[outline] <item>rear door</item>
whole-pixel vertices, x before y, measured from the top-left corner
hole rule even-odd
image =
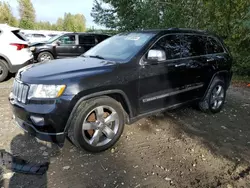
[[[207,67],[206,76],[205,78],[207,83],[210,83],[210,81],[215,73],[219,70],[227,70],[229,65],[225,62],[228,62],[230,57],[226,52],[225,54],[225,50],[222,46],[221,42],[217,39],[211,36],[208,36],[207,39],[206,43],[207,55]]]
[[[189,100],[195,99],[196,98],[200,98],[203,94],[203,89],[205,85],[205,75],[207,70],[208,72],[207,58],[208,60],[206,53],[206,45],[207,37],[202,35],[188,34],[183,34],[182,43],[182,57],[181,64],[183,64],[185,68],[185,80],[182,81],[184,81],[186,86],[186,90],[190,90],[189,95]]]
[[[98,42],[97,38],[93,35],[83,34],[79,34],[79,42],[78,51],[78,55],[80,55],[84,53],[96,45]]]
[[[56,46],[55,45],[56,50],[56,53],[58,57],[68,57],[77,56],[78,54],[77,43],[76,38],[76,34],[66,34],[62,36],[56,41],[55,40]]]

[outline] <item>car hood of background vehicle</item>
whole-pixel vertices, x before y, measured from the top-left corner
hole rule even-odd
[[[62,59],[54,60],[36,64],[31,65],[19,70],[17,77],[18,78],[25,83],[37,84],[42,83],[44,84],[53,82],[57,83],[62,82],[66,79],[71,79],[77,77],[81,77],[99,74],[106,72],[111,72],[117,64],[116,62],[98,59],[96,58],[91,58],[77,57],[79,58]]]

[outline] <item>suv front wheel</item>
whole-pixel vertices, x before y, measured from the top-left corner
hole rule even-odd
[[[77,146],[88,151],[93,152],[100,152],[110,148],[117,142],[121,135],[123,131],[124,127],[124,113],[121,104],[112,98],[104,96],[104,97],[95,98],[82,102],[78,107],[70,123],[70,127],[68,133],[70,140]]]
[[[224,104],[226,96],[226,91],[225,82],[222,80],[218,78],[215,78],[212,83],[205,97],[201,102],[200,100],[199,106],[202,111],[207,112],[216,113],[220,112]]]
[[[41,52],[38,56],[37,58],[38,62],[42,62],[48,60],[53,60],[54,59],[53,55],[49,52]]]

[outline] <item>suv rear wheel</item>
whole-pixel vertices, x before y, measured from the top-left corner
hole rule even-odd
[[[55,58],[53,56],[50,52],[43,52],[39,54],[37,60],[39,61],[37,62],[42,62],[47,60],[51,60]]]
[[[225,82],[222,80],[218,78],[215,78],[212,83],[205,97],[201,102],[200,100],[199,106],[202,111],[207,112],[216,113],[220,112],[224,104],[226,96],[226,91]]]
[[[94,98],[86,101],[82,102],[77,109],[70,123],[70,128],[68,134],[71,141],[77,146],[88,151],[93,152],[100,152],[105,150],[113,146],[117,142],[121,135],[123,131],[124,127],[124,114],[123,109],[120,103],[113,99],[105,96],[105,97]]]
[[[0,59],[0,82],[4,81],[7,77],[8,75],[8,71],[9,73],[7,66],[6,67],[6,62],[4,60]]]

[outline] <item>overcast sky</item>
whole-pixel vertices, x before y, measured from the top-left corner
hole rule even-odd
[[[83,14],[86,18],[87,23],[87,27],[93,27],[91,26],[99,27],[101,27],[94,24],[91,15],[90,15],[94,0],[31,0],[36,11],[36,19],[39,21],[49,21],[53,23],[56,22],[57,18],[59,17],[63,17],[63,16],[65,12],[69,12],[74,14],[79,13]],[[12,8],[13,12],[15,16],[18,16],[18,5],[17,0],[4,0],[8,2]]]

